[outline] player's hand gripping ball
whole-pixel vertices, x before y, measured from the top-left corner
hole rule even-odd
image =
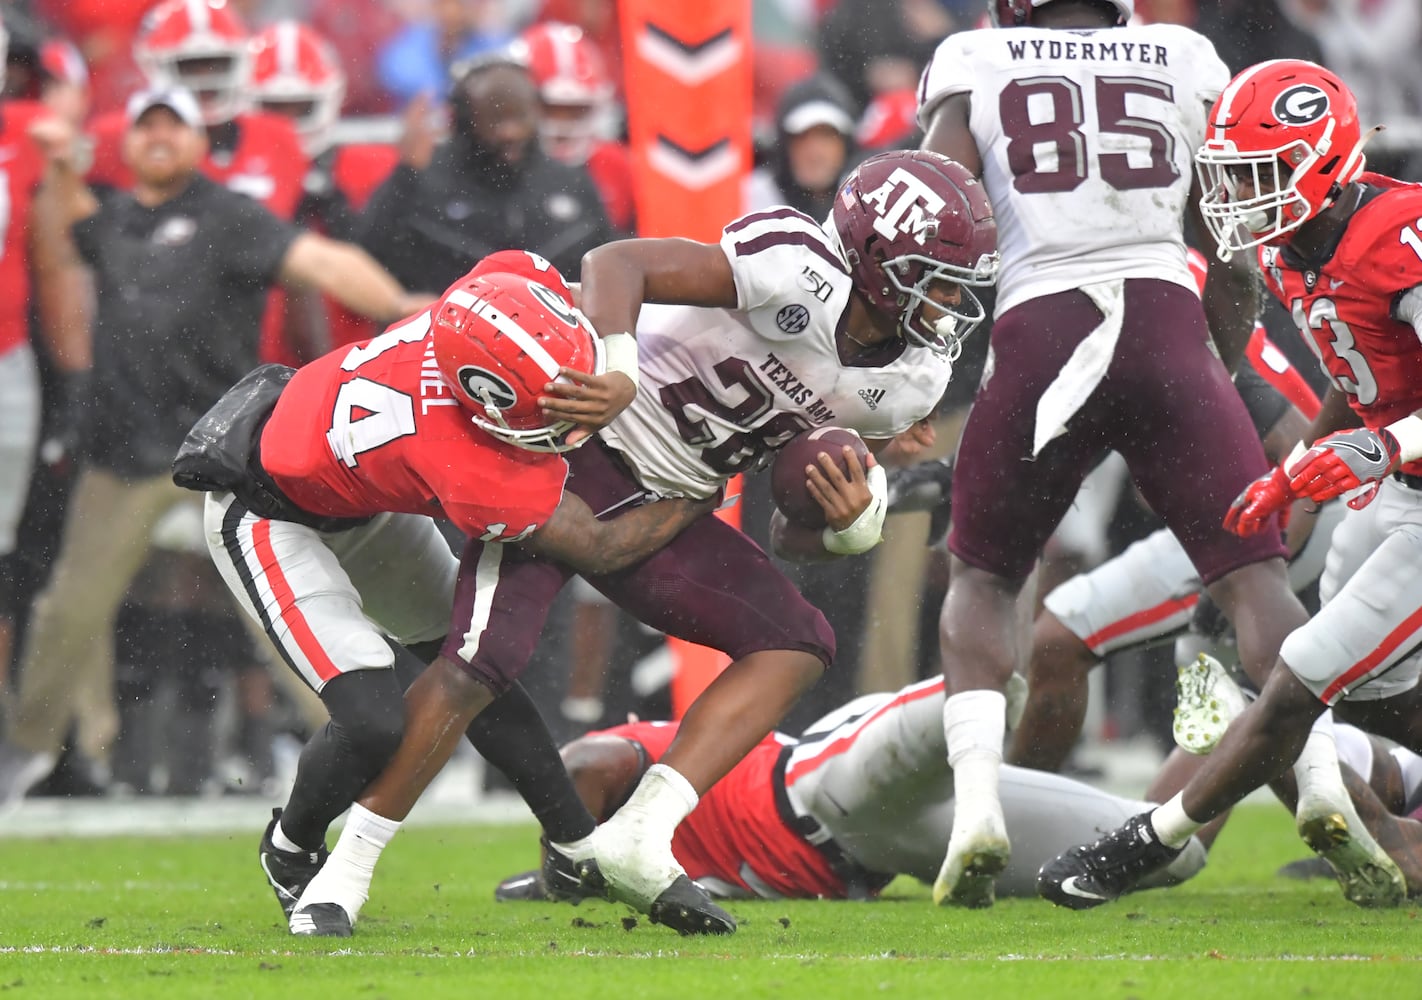
[[[771,471],[773,498],[777,507],[790,522],[810,530],[821,530],[827,525],[825,511],[807,488],[806,465],[817,465],[819,454],[824,453],[833,457],[846,477],[851,475],[843,456],[843,448],[847,445],[853,448],[861,468],[865,468],[870,451],[862,438],[856,432],[836,427],[823,427],[798,434],[779,450]]]

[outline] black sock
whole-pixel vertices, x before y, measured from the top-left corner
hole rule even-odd
[[[314,850],[323,843],[330,823],[353,804],[365,787],[379,775],[396,752],[403,732],[403,691],[392,670],[356,670],[330,680],[320,694],[332,719],[315,734],[302,751],[292,792],[281,818],[282,831],[304,850]]]
[[[595,828],[596,822],[580,799],[559,755],[551,733],[533,701],[520,684],[516,684],[496,699],[475,718],[466,732],[467,737],[483,757],[505,774],[537,818],[549,840],[558,843],[567,843],[589,835]]]

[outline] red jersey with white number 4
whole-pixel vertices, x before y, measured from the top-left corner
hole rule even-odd
[[[262,465],[289,498],[309,513],[332,517],[364,517],[383,512],[445,515],[464,533],[490,541],[512,541],[525,537],[548,521],[561,499],[568,466],[560,455],[529,451],[501,442],[476,427],[440,377],[433,351],[430,314],[426,311],[361,344],[335,351],[300,369],[283,392],[261,438]]]
[[[786,744],[773,732],[758,744],[701,798],[697,806],[676,829],[672,845],[673,854],[694,881],[719,882],[745,893],[772,898],[845,898],[846,885],[832,872],[822,854],[783,822],[775,800],[776,783],[781,780],[777,765]],[[643,722],[613,727],[600,734],[619,737],[641,745],[653,764],[661,758],[679,731],[677,722]]]
[[[45,160],[38,146],[26,133],[31,123],[47,114],[45,107],[33,101],[5,101],[0,108],[0,199],[0,268],[0,355],[6,354],[27,340],[31,282],[29,248],[31,207],[34,192],[45,169]]]
[[[1395,319],[1392,309],[1399,294],[1422,284],[1422,185],[1408,184],[1368,172],[1361,177],[1371,196],[1353,215],[1332,257],[1316,271],[1292,267],[1278,247],[1260,247],[1260,265],[1271,292],[1287,307],[1333,384],[1348,393],[1351,406],[1368,428],[1379,429],[1422,408],[1422,342],[1411,325]],[[1421,460],[1403,466],[1407,474],[1422,474]]]

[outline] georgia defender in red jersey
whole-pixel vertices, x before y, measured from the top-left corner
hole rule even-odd
[[[563,486],[569,469],[562,455],[625,407],[635,389],[635,367],[607,371],[604,344],[577,311],[561,278],[541,258],[511,251],[493,256],[448,289],[435,305],[366,342],[333,352],[292,375],[273,405],[264,368],[240,382],[188,436],[194,450],[254,423],[252,454],[224,462],[248,470],[229,485],[207,474],[206,528],[211,556],[244,610],[261,623],[291,667],[321,696],[333,720],[304,750],[292,796],[262,838],[260,860],[295,935],[348,936],[365,897],[366,873],[417,798],[481,708],[516,682],[476,666],[492,608],[521,601],[507,571],[533,555],[571,560],[583,573],[614,573],[644,559],[712,506],[706,501],[649,502],[605,522]],[[408,687],[395,678],[387,634],[432,665]],[[443,514],[471,538],[470,554],[457,565],[430,515]],[[676,895],[680,913],[708,918],[722,913],[689,880]],[[546,415],[549,394],[568,398],[585,414],[583,426]],[[555,837],[576,841],[590,834],[594,821],[580,809]],[[334,852],[326,857],[325,829],[348,806],[352,815]],[[378,814],[364,805],[377,792],[401,807]],[[194,467],[179,453],[179,474]]]
[[[1305,440],[1313,443],[1246,488],[1226,514],[1225,525],[1242,536],[1255,533],[1298,498],[1319,502],[1350,493],[1349,510],[1335,531],[1320,588],[1322,610],[1288,636],[1258,700],[1236,720],[1198,774],[1169,802],[1084,849],[1074,848],[1043,869],[1043,893],[1058,903],[1081,908],[1114,899],[1143,875],[1167,861],[1186,837],[1333,734],[1315,722],[1325,710],[1416,751],[1422,749],[1422,691],[1418,688],[1422,639],[1422,481],[1422,233],[1422,188],[1364,172],[1363,136],[1353,94],[1335,74],[1310,62],[1280,59],[1251,67],[1234,78],[1213,106],[1196,162],[1204,194],[1200,209],[1224,256],[1257,247],[1268,287],[1290,311],[1334,384]],[[1351,816],[1326,802],[1338,773],[1313,774],[1299,776],[1298,825],[1303,837],[1334,866],[1348,899],[1365,906],[1394,906],[1422,887],[1422,872],[1406,858],[1389,859]]]
[[[732,898],[871,899],[899,873],[931,883],[941,861],[941,844],[951,828],[955,792],[941,725],[944,681],[939,677],[892,692],[860,697],[813,724],[800,740],[772,732],[703,797],[674,833],[673,852],[687,873],[715,895]],[[1001,779],[1010,830],[1022,847],[1002,876],[1002,892],[1018,897],[1033,894],[1038,865],[1077,838],[1095,836],[1143,806],[1058,775],[1006,766]],[[588,734],[563,747],[562,757],[586,805],[603,819],[625,802],[642,773],[662,756],[679,730],[675,722],[636,722]],[[495,892],[499,900],[578,898],[570,881],[550,879],[544,870],[507,878]],[[1171,868],[1171,882],[1190,877],[1205,863],[1205,844],[1197,844]]]

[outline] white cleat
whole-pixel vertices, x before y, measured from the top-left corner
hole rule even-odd
[[[1173,734],[1176,745],[1191,754],[1202,755],[1210,753],[1223,737],[1231,722],[1247,708],[1248,700],[1220,661],[1202,652],[1193,663],[1179,668],[1177,680],[1177,706],[1174,713]]]
[[[983,815],[978,823],[960,832],[956,824],[945,859],[933,887],[933,898],[936,905],[953,905],[976,909],[991,907],[995,901],[995,879],[1006,868],[1011,851],[1000,809]]]
[[[1389,908],[1401,905],[1407,895],[1406,882],[1400,870],[1367,830],[1347,796],[1338,802],[1318,795],[1300,799],[1295,825],[1303,840],[1331,866],[1348,900],[1364,908]]]

